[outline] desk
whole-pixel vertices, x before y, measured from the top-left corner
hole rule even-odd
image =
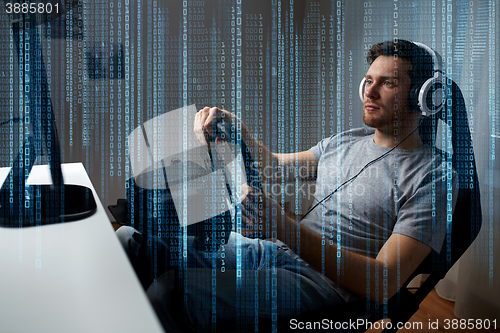
[[[83,332],[87,333],[102,332],[164,332],[116,236],[109,220],[81,163],[61,165],[65,183],[84,185],[92,189],[97,203],[97,210],[95,214],[83,220],[68,223],[26,228],[0,228],[0,332],[47,332],[54,333]],[[35,166],[27,182],[33,184],[51,183],[48,166]],[[10,168],[0,168],[0,183],[4,181]]]

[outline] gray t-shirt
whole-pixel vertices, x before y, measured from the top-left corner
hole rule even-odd
[[[456,173],[449,168],[445,156],[437,149],[425,145],[413,150],[396,149],[366,168],[359,176],[344,186],[309,213],[301,223],[322,235],[325,241],[345,249],[371,257],[376,257],[381,248],[393,232],[414,238],[440,252],[446,231],[447,219],[451,220],[453,206],[458,190],[456,186]],[[340,133],[323,140],[310,150],[318,160],[318,172],[313,205],[330,194],[340,185],[354,176],[366,165],[390,150],[373,143],[374,129],[360,128]]]

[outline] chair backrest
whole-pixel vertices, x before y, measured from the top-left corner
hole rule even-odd
[[[416,272],[441,275],[441,279],[470,246],[477,236],[481,228],[482,218],[479,184],[476,168],[471,136],[469,128],[465,103],[459,87],[452,81],[447,103],[442,112],[435,115],[450,127],[453,152],[451,160],[454,169],[457,173],[459,191],[451,223],[448,227],[447,235],[440,253],[433,252],[420,266]],[[435,134],[437,119],[429,119],[427,124]],[[428,135],[424,135],[425,139],[433,141]]]

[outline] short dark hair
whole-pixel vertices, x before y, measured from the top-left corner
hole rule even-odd
[[[370,65],[372,64],[374,60],[380,56],[395,56],[406,60],[411,63],[412,67],[409,73],[412,80],[412,86],[423,83],[424,81],[433,76],[433,57],[423,48],[409,41],[401,39],[394,39],[396,40],[382,42],[372,46],[368,52],[367,56],[367,60]]]

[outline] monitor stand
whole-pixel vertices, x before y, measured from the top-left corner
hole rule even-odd
[[[46,184],[42,185],[23,185],[20,190],[14,191],[4,187],[0,191],[0,227],[15,228],[36,226],[80,220],[94,214],[97,208],[95,200],[91,189],[86,186],[67,184],[57,187],[53,185]]]

